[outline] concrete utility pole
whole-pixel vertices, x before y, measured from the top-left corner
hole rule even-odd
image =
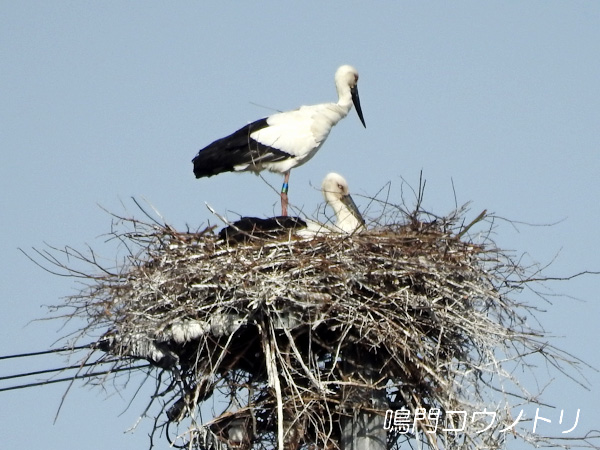
[[[341,446],[343,450],[387,450],[387,434],[384,428],[384,417],[376,414],[362,411],[357,411],[353,417],[345,420],[342,431]]]
[[[387,450],[387,432],[384,428],[384,422],[385,418],[381,415],[362,410],[357,408],[351,417],[346,418],[342,421],[341,446],[342,450]],[[385,391],[365,388],[352,387],[350,397],[356,401],[357,406],[368,402],[370,407],[374,410],[387,410]],[[370,354],[354,355],[349,359],[350,354],[346,354],[346,358],[344,362],[345,368],[356,373],[360,371],[363,379],[370,383],[375,381],[379,372],[369,359]]]

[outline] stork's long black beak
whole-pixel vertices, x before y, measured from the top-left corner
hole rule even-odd
[[[351,88],[351,92],[352,100],[358,115],[364,127],[366,128],[366,126],[363,115],[360,103],[359,95],[357,86],[355,84],[355,86]]]
[[[357,220],[363,225],[365,225],[365,221],[352,198],[348,193],[347,195],[343,195],[340,200],[342,201],[342,203],[348,207],[348,209]]]

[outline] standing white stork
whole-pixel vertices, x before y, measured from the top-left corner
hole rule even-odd
[[[323,144],[333,126],[348,114],[353,104],[362,123],[366,127],[360,104],[357,86],[358,72],[352,66],[343,65],[335,72],[335,80],[338,96],[338,103],[326,103],[309,106],[304,106],[292,111],[277,113],[249,124],[226,137],[216,140],[201,150],[193,160],[195,178],[208,177],[224,172],[251,171],[257,173],[265,169],[273,172],[285,174],[281,194],[282,215],[287,216],[289,174],[292,168],[303,164],[313,157]]]

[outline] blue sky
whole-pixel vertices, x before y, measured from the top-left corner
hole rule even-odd
[[[600,175],[600,3],[591,1],[469,2],[380,2],[376,7],[364,2],[218,2],[0,1],[0,167],[2,232],[0,355],[45,349],[66,333],[58,321],[29,322],[47,316],[46,307],[77,291],[75,280],[53,276],[32,265],[18,250],[49,245],[83,248],[87,243],[109,259],[113,250],[102,235],[110,230],[110,218],[98,205],[116,212],[135,211],[129,197],[146,198],[172,225],[194,229],[215,221],[204,202],[231,218],[243,215],[269,216],[279,211],[278,195],[262,180],[249,174],[225,174],[210,179],[194,180],[190,161],[200,147],[272,112],[335,99],[333,75],[339,64],[353,64],[360,72],[359,90],[367,127],[363,128],[354,112],[336,126],[323,148],[309,163],[291,172],[290,202],[310,214],[323,202],[317,188],[325,174],[333,170],[346,176],[359,208],[387,182],[391,182],[391,198],[399,200],[403,178],[416,187],[421,169],[427,181],[424,207],[440,215],[450,212],[456,203],[471,202],[471,217],[486,209],[511,220],[549,226],[499,224],[494,237],[499,246],[543,264],[553,261],[546,274],[556,276],[599,269]],[[90,389],[76,384],[69,394],[56,425],[52,422],[65,388],[59,385],[0,394],[3,446],[14,449],[19,445],[57,449],[147,448],[148,419],[134,434],[125,433],[145,406],[141,397],[122,415],[134,390]],[[557,345],[600,368],[600,353],[597,346],[598,276],[547,285],[557,294],[548,305],[527,291],[521,297],[547,311],[538,317]],[[568,412],[581,408],[580,430],[597,427],[600,417],[597,407],[600,375],[587,369],[591,392],[541,367],[540,378],[557,378],[544,392],[544,401]],[[64,360],[56,358],[15,360],[0,365],[0,374],[59,366]],[[266,180],[278,188],[282,177],[267,173]],[[560,428],[548,425],[549,434],[560,434]]]

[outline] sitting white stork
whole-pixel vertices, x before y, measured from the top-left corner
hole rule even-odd
[[[326,103],[309,106],[304,106],[292,111],[277,113],[249,124],[228,136],[217,140],[200,150],[193,160],[195,178],[208,177],[224,172],[251,171],[257,173],[265,169],[273,172],[285,174],[281,194],[282,215],[287,216],[289,174],[292,168],[303,164],[313,157],[323,144],[333,126],[348,114],[353,104],[362,123],[366,127],[360,104],[357,86],[358,72],[352,66],[344,65],[336,69],[335,80],[338,96],[338,103]]]
[[[350,194],[348,184],[342,175],[332,172],[327,175],[323,180],[321,189],[324,197],[327,203],[334,211],[336,218],[335,226],[318,224],[322,227],[326,227],[330,232],[347,233],[349,234],[365,230],[365,222]],[[309,225],[308,230],[312,227]]]
[[[290,234],[300,237],[309,238],[330,233],[349,234],[360,232],[366,229],[364,220],[349,193],[348,184],[342,176],[336,173],[329,173],[322,182],[322,192],[328,205],[333,209],[336,217],[335,224],[325,224],[310,220],[304,220],[297,217],[280,216],[265,219],[253,217],[243,217],[219,232],[219,237],[228,241],[241,242],[254,238],[268,239],[281,238],[289,238]]]

